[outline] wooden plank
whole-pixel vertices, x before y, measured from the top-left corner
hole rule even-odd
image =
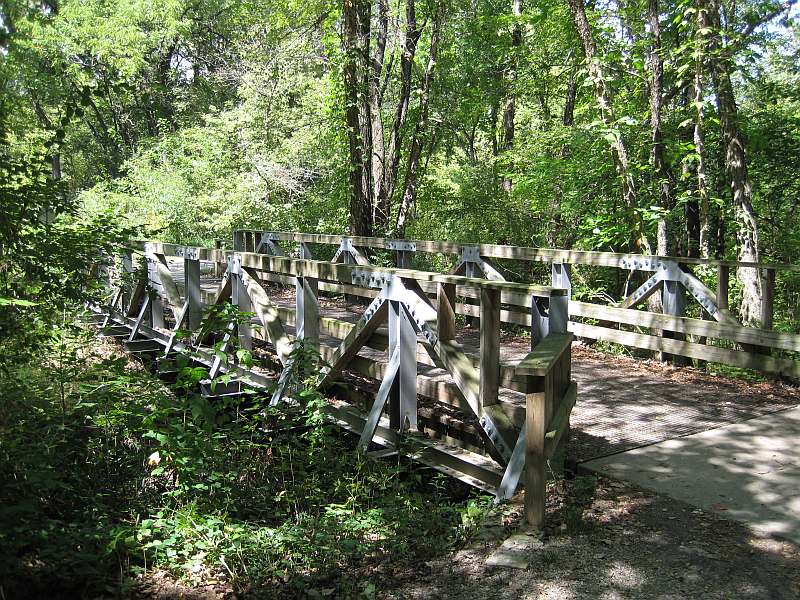
[[[630,310],[570,300],[569,311],[571,316],[614,321],[635,326],[669,330],[687,334],[730,340],[744,344],[767,346],[793,351],[800,351],[800,335],[750,328],[739,325],[682,317],[677,317],[638,310]],[[500,321],[530,327],[531,316],[521,311],[502,309],[500,313]],[[717,348],[720,352],[715,353],[716,358],[711,360],[728,364],[727,360],[731,358],[733,366],[744,366],[742,352]],[[609,339],[606,333],[616,331],[606,328],[591,326],[597,329],[582,328],[581,336],[619,343],[617,338]],[[455,313],[479,317],[479,307],[457,302]],[[633,338],[635,348],[654,349],[654,342],[642,342],[642,338]],[[341,289],[334,284],[320,284],[320,289],[337,292]],[[519,389],[508,376],[503,375],[504,386]],[[350,290],[364,294],[377,292],[373,290],[356,289],[351,286]],[[689,357],[703,359],[701,348]],[[569,323],[570,332],[582,325],[573,321]],[[788,363],[784,362],[780,369],[788,368]],[[711,347],[698,344],[694,344],[700,348]],[[646,337],[653,337],[646,334],[638,334]],[[592,330],[593,334],[585,333]],[[421,287],[427,287],[424,282]]]
[[[744,344],[758,345],[793,351],[800,352],[800,335],[745,327],[739,324],[715,322],[687,317],[677,317],[639,310],[633,310],[572,300],[568,303],[570,316],[597,319],[656,329],[664,329],[680,333],[728,340]],[[321,282],[319,287],[323,291],[338,293],[349,293],[366,297],[375,297],[378,292],[374,290]],[[501,314],[501,322],[530,327],[530,314],[524,311],[502,309]],[[530,302],[530,296],[511,295],[501,291],[502,303],[525,307]],[[477,306],[457,302],[454,309],[457,314],[478,317],[480,312]],[[479,298],[480,291],[458,286],[456,293],[462,296]],[[289,283],[289,277],[275,274],[262,275],[263,278],[280,283]],[[437,286],[422,282],[420,286],[429,293],[436,291]]]
[[[543,384],[532,377],[531,390],[526,396],[525,449],[525,486],[524,507],[526,522],[535,529],[542,529],[544,525],[546,485],[546,477],[545,438],[547,418],[546,410],[548,398],[548,394],[552,394],[552,375],[546,375]]]
[[[319,384],[320,389],[331,383],[333,378],[339,373],[358,352],[379,326],[386,322],[388,314],[387,301],[376,299],[344,339],[332,357],[330,367],[325,369],[323,377]]]
[[[434,354],[430,357],[449,372],[459,390],[463,395],[473,413],[478,417],[482,414],[480,402],[480,381],[477,369],[458,343],[454,341],[440,341],[432,349]]]
[[[634,347],[665,352],[688,357],[771,373],[779,374],[787,377],[800,378],[800,362],[779,358],[684,341],[661,338],[649,335],[617,330],[581,323],[570,322],[569,330],[577,336],[612,342]]]
[[[545,437],[545,455],[548,459],[552,457],[558,447],[560,441],[569,428],[569,418],[577,399],[577,383],[573,381],[568,387],[548,425]]]
[[[292,350],[292,344],[288,337],[281,321],[278,309],[272,302],[263,284],[253,271],[245,268],[244,286],[252,304],[252,309],[267,332],[270,340],[275,347],[281,363],[285,365]]]
[[[553,367],[565,352],[569,352],[573,338],[571,333],[565,334],[552,334],[543,339],[515,368],[515,374],[525,376],[535,376],[542,377],[550,373]]]
[[[525,294],[534,294],[539,297],[561,296],[566,295],[566,290],[530,284],[496,281],[447,275],[431,272],[406,269],[385,268],[363,265],[350,265],[323,261],[292,259],[284,257],[276,257],[251,253],[238,253],[243,266],[260,270],[346,283],[352,282],[354,272],[396,275],[402,278],[431,283],[447,283],[479,289],[495,289],[519,294],[523,299]]]
[[[572,300],[570,304],[570,316],[610,321],[642,327],[668,330],[686,334],[734,341],[746,344],[760,345],[800,352],[800,335],[763,330],[731,324],[685,317],[678,317],[645,311],[623,309]],[[504,314],[500,318],[505,321]]]

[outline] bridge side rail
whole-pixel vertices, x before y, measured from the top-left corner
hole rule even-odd
[[[388,355],[378,392],[366,417],[355,417],[349,411],[335,413],[360,434],[359,447],[366,452],[372,443],[392,444],[392,431],[401,433],[418,430],[418,358],[420,345],[432,364],[447,371],[460,398],[461,409],[475,417],[487,453],[495,462],[493,467],[462,451],[455,459],[451,451],[425,441],[414,457],[450,474],[461,473],[468,482],[493,489],[502,501],[515,491],[524,465],[533,493],[525,494],[526,512],[532,525],[541,526],[542,521],[547,457],[564,438],[572,403],[560,400],[568,395],[570,376],[567,291],[558,288],[407,269],[375,267],[364,260],[339,263],[276,255],[281,249],[272,247],[273,254],[180,246],[155,242],[136,242],[131,248],[142,253],[146,264],[133,289],[114,296],[127,298],[129,303],[115,299],[107,313],[130,328],[129,343],[143,336],[164,346],[164,355],[186,343],[176,340],[177,329],[197,330],[203,301],[200,286],[201,260],[228,264],[211,302],[218,304],[230,302],[255,315],[283,368],[274,383],[273,403],[278,403],[289,388],[291,337],[320,347],[319,289],[325,284],[368,296],[372,301],[355,324],[341,322],[341,343],[326,354],[330,365],[324,370],[318,386],[325,388],[353,363],[360,349],[381,337],[377,327],[387,326],[388,338],[382,340]],[[499,329],[502,303],[511,301],[529,306],[532,353],[517,370],[501,365]],[[481,327],[477,360],[455,341],[456,293],[476,298]],[[295,286],[294,334],[290,336],[283,318],[289,311],[273,302],[268,282],[276,279]],[[250,382],[259,381],[239,365],[225,365],[204,344],[208,331],[196,334],[196,345],[207,358],[212,377],[227,370]],[[521,430],[500,399],[500,388],[509,385],[526,393],[526,408]],[[243,347],[252,347],[253,326],[248,321],[224,332],[223,348],[236,336]],[[175,258],[183,259],[183,286],[177,285],[170,265],[175,266]],[[166,328],[165,310],[173,314],[172,332]],[[134,272],[132,252],[122,261]],[[433,301],[426,290],[436,292]],[[566,425],[554,421],[556,414]]]
[[[296,243],[309,252],[312,244],[332,245],[337,249],[333,260],[353,263],[367,260],[360,248],[392,250],[397,265],[410,265],[414,252],[439,253],[460,256],[457,268],[464,274],[499,279],[504,277],[490,260],[505,259],[551,263],[551,286],[571,289],[571,264],[618,268],[626,273],[643,272],[649,277],[617,306],[570,300],[568,329],[577,336],[661,353],[665,357],[710,361],[800,379],[800,334],[772,331],[773,300],[776,270],[799,271],[797,265],[750,263],[693,258],[648,256],[631,254],[534,248],[491,244],[474,245],[444,241],[398,240],[300,233],[239,230],[234,234],[234,248],[258,252],[287,252],[281,244]],[[747,327],[737,322],[728,309],[728,285],[730,269],[740,267],[757,268],[761,273],[764,292],[762,306],[763,328]],[[528,302],[519,302],[511,293],[503,296],[502,322],[531,326]],[[460,289],[455,311],[470,318],[478,317],[477,293],[469,289]],[[698,266],[717,269],[717,290],[710,290],[691,269]],[[663,312],[657,313],[637,308],[655,293],[661,293]],[[685,317],[687,297],[698,303],[705,318]],[[363,291],[328,283],[321,290],[363,296]],[[432,296],[436,290],[423,282],[423,289]]]

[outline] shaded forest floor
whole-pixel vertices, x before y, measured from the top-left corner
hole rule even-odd
[[[413,598],[583,599],[602,598],[638,599],[731,598],[764,599],[792,599],[800,597],[800,548],[788,542],[755,536],[744,526],[671,499],[637,489],[627,484],[586,475],[553,484],[548,504],[548,527],[542,542],[528,552],[529,568],[522,570],[487,566],[486,559],[505,537],[520,529],[521,507],[517,502],[491,512],[465,548],[410,567],[383,564],[365,569],[363,576],[373,584],[365,588],[360,597],[396,599]],[[157,574],[142,581],[136,595],[161,600],[165,599],[273,598],[277,590],[247,590],[237,593],[221,584],[188,588]],[[320,598],[340,596],[335,588],[312,589],[297,597]]]

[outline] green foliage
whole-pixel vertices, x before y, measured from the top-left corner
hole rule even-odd
[[[45,361],[18,365],[0,378],[5,393],[0,400],[0,545],[4,557],[0,575],[7,598],[24,589],[34,596],[53,590],[85,596],[138,584],[131,578],[146,577],[153,569],[166,570],[189,582],[220,578],[236,588],[263,589],[267,595],[291,595],[310,588],[336,590],[339,595],[355,595],[380,586],[380,580],[368,581],[365,567],[425,560],[457,543],[478,525],[485,502],[462,507],[451,499],[448,480],[402,462],[388,464],[367,459],[354,450],[354,442],[326,423],[319,409],[325,402],[312,388],[301,388],[298,408],[269,409],[267,399],[257,395],[221,402],[200,397],[195,384],[208,373],[185,364],[171,390],[112,349],[78,328],[70,328],[43,349]],[[312,368],[318,359],[300,346],[294,356],[303,369]]]

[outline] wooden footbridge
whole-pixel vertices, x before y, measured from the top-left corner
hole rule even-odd
[[[358,434],[360,450],[382,447],[375,456],[398,452],[507,500],[523,483],[527,521],[538,528],[543,525],[547,465],[563,453],[578,389],[571,375],[571,345],[574,335],[800,378],[800,336],[740,326],[727,311],[727,273],[740,264],[677,258],[456,243],[237,230],[232,249],[191,247],[157,242],[136,242],[122,259],[123,277],[110,275],[114,298],[97,315],[109,333],[123,339],[129,351],[154,355],[165,370],[170,368],[172,353],[190,346],[211,377],[229,372],[232,382],[204,388],[208,394],[237,394],[244,386],[270,392],[274,404],[290,392],[297,370],[291,354],[295,339],[316,348],[327,363],[317,384],[331,396],[326,415],[342,427]],[[616,307],[570,300],[572,263],[648,274],[644,282]],[[204,307],[230,303],[255,317],[219,333],[223,350],[236,337],[241,348],[262,348],[266,361],[251,367],[221,357],[199,330]],[[501,322],[524,328],[530,335],[530,348],[522,352],[501,343]],[[523,267],[530,273],[532,263],[549,263],[549,286],[508,282]],[[776,269],[794,267],[757,265],[765,274],[764,315],[771,315],[771,287]],[[715,295],[690,267],[717,268],[720,282]],[[661,291],[665,314],[633,309],[657,291]],[[684,316],[686,292],[697,301],[708,320]],[[467,331],[456,325],[462,317],[473,321]],[[444,274],[446,258],[456,256],[455,264]],[[196,332],[192,338],[177,335],[178,330]],[[350,300],[346,310],[336,297]]]

